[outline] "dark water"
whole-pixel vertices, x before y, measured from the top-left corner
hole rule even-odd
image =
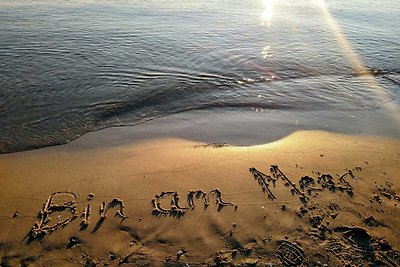
[[[386,120],[388,124],[399,124],[400,52],[400,2],[389,0],[376,1],[362,0],[350,1],[338,0],[324,1],[272,0],[220,0],[96,1],[92,0],[76,1],[16,1],[0,0],[0,152],[4,153],[63,143],[94,130],[112,126],[128,125],[176,113],[201,109],[236,110],[263,112],[267,118],[272,111],[288,113],[299,114],[313,114],[316,124],[311,128],[332,130],[318,119],[318,111],[330,114],[338,128],[343,115],[359,118],[373,114],[370,123]],[[386,135],[400,137],[399,131],[391,130]],[[347,128],[351,127],[348,120],[343,120]]]

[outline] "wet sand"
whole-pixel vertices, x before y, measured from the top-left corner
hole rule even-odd
[[[178,266],[191,265],[231,266],[243,264],[283,266],[366,266],[370,264],[380,266],[400,266],[400,179],[400,140],[374,137],[343,135],[317,131],[300,131],[274,142],[258,146],[236,147],[222,143],[210,144],[175,138],[163,138],[104,143],[104,132],[98,131],[64,145],[17,153],[0,155],[1,202],[0,209],[0,254],[2,266],[30,265],[39,266],[75,266],[162,265]],[[113,131],[108,129],[107,136]]]

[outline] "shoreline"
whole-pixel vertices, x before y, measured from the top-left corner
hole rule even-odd
[[[140,265],[215,265],[218,260],[234,264],[254,263],[279,265],[288,263],[294,254],[301,263],[337,265],[390,261],[397,262],[400,248],[398,226],[400,183],[398,178],[400,167],[400,141],[393,139],[335,134],[319,131],[300,131],[268,144],[244,147],[207,144],[200,142],[174,138],[160,138],[129,142],[113,137],[106,131],[94,133],[65,145],[18,153],[0,155],[1,196],[0,227],[5,230],[0,234],[0,255],[5,264],[20,263],[24,260],[39,264],[80,265],[89,263],[115,265],[135,262]],[[49,222],[36,218],[45,208],[46,199],[50,203],[47,207]],[[203,190],[206,198],[200,193],[191,206],[189,195],[194,190]],[[262,183],[267,184],[275,199],[263,192]],[[37,236],[31,234],[35,222],[41,226]],[[105,218],[101,219],[101,204],[105,203]],[[66,225],[45,230],[66,220]],[[257,172],[248,172],[253,167],[264,175],[256,176]],[[61,204],[57,213],[51,209]],[[115,138],[114,142],[104,142],[108,138]],[[366,241],[370,244],[369,248],[364,247]],[[301,177],[312,177],[313,181]],[[354,254],[348,258],[348,251]]]
[[[254,110],[225,110],[214,109],[210,110],[197,110],[173,114],[132,125],[114,126],[92,130],[65,143],[49,145],[20,151],[8,152],[0,154],[10,154],[62,146],[80,149],[112,146],[114,145],[163,138],[175,138],[207,143],[225,143],[235,146],[251,146],[264,144],[278,140],[298,131],[325,131],[340,134],[344,134],[391,139],[400,139],[400,126],[396,124],[395,115],[391,118],[384,110],[367,112],[363,116],[355,117],[347,112],[336,114],[319,110],[315,111],[269,110],[258,111]],[[319,116],[318,121],[314,119]]]

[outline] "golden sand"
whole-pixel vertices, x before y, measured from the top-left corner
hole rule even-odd
[[[76,149],[73,142],[67,145],[11,154],[0,155],[1,202],[0,209],[0,254],[2,265],[16,266],[30,263],[34,266],[75,266],[161,265],[180,266],[253,264],[279,266],[328,266],[380,264],[390,266],[400,265],[400,141],[391,139],[341,135],[323,132],[301,131],[273,143],[250,147],[236,147],[219,144],[206,144],[180,139],[158,139],[106,147]]]

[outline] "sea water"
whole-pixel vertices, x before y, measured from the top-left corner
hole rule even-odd
[[[386,0],[375,1],[369,0],[164,0],[57,0],[51,1],[29,0],[0,0],[0,153],[12,152],[68,142],[88,132],[112,126],[131,125],[175,114],[184,121],[184,114],[198,111],[199,116],[205,112],[217,114],[228,120],[243,113],[249,118],[257,118],[253,124],[266,123],[272,118],[284,125],[291,124],[297,129],[318,129],[399,137],[400,39],[400,1]]]

